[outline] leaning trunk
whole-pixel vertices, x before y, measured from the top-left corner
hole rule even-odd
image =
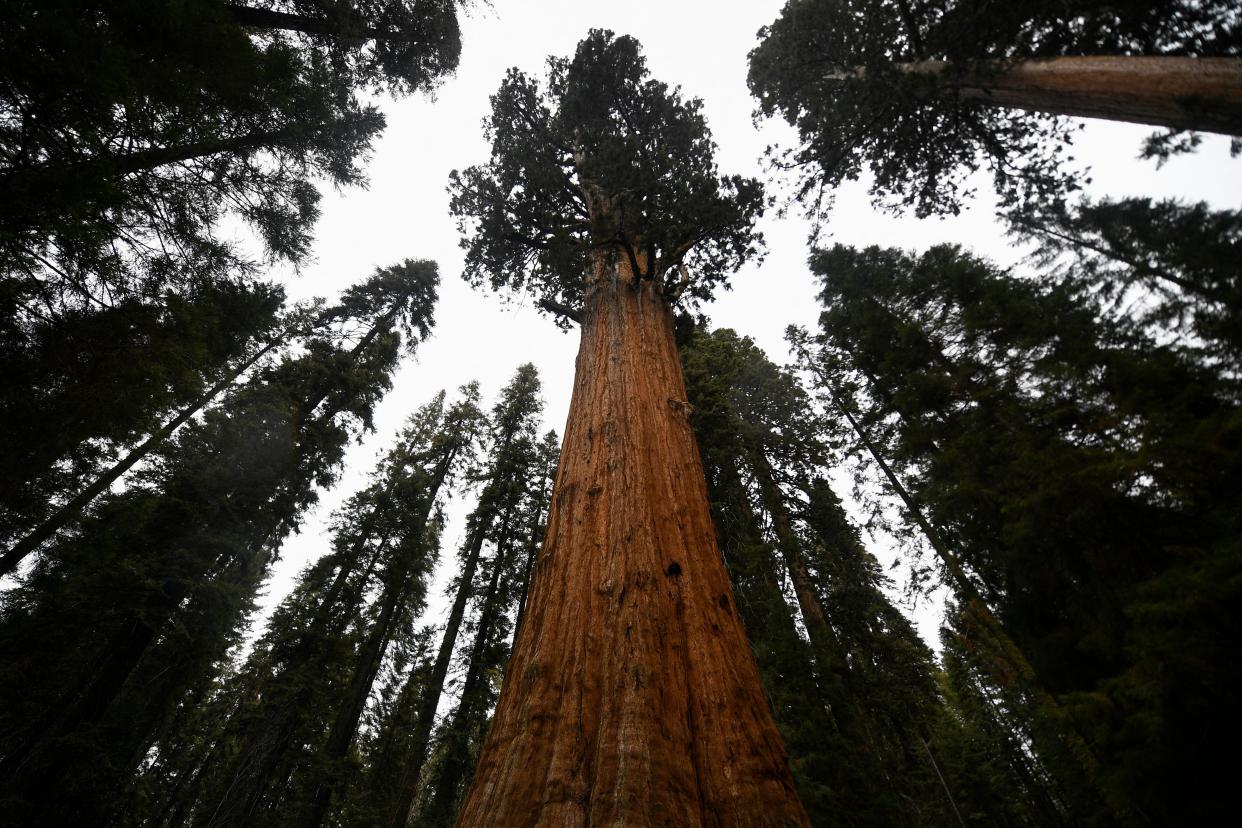
[[[182,425],[207,405],[264,356],[283,342],[283,336],[270,341],[182,410],[70,500],[0,556],[0,576],[12,573],[25,558],[81,514],[94,499],[108,489],[124,474],[158,447]]]
[[[760,489],[761,499],[771,518],[778,546],[790,577],[811,645],[819,677],[829,689],[834,718],[846,739],[864,748],[871,743],[864,718],[857,706],[849,688],[848,659],[843,644],[830,624],[807,565],[801,544],[794,529],[784,498],[775,481],[769,461],[760,449],[751,449],[751,465]]]
[[[652,281],[635,281],[627,265],[599,258],[589,283],[573,398],[544,542],[522,626],[489,734],[458,825],[581,825],[662,822],[679,826],[807,825],[732,595],[712,526],[703,471],[686,412],[685,391],[670,310]]]
[[[1009,64],[989,63],[959,79],[958,95],[963,99],[980,101],[985,104],[1069,116],[1094,118],[1235,135],[1242,135],[1242,59],[1138,56],[1082,56],[1021,60]],[[936,60],[902,66],[905,71],[918,74],[938,74],[948,70],[947,64]]]

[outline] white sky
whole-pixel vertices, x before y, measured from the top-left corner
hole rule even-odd
[[[494,0],[463,20],[463,51],[459,69],[432,100],[414,98],[382,104],[389,121],[369,168],[371,189],[325,194],[312,265],[287,282],[291,297],[333,296],[372,270],[409,257],[437,260],[443,281],[434,334],[397,376],[394,388],[377,411],[377,431],[351,450],[341,482],[306,519],[302,533],[287,542],[262,604],[267,611],[289,591],[300,569],[329,549],[324,527],[329,512],[356,490],[409,414],[442,387],[451,389],[478,378],[488,406],[519,364],[532,361],[539,369],[547,404],[545,426],[564,432],[578,341],[576,329],[567,335],[531,309],[529,301],[507,304],[497,295],[474,292],[460,278],[462,258],[445,188],[450,170],[485,161],[490,151],[480,131],[492,95],[510,65],[540,77],[548,54],[569,55],[590,27],[634,35],[642,43],[653,76],[705,101],[705,114],[719,148],[720,171],[763,177],[758,160],[765,146],[792,136],[785,124],[752,125],[753,102],[746,85],[746,53],[755,46],[757,29],[776,18],[784,0],[747,0],[730,4],[705,0]],[[808,225],[798,218],[769,216],[762,224],[769,250],[763,265],[744,268],[707,311],[716,327],[731,327],[753,338],[777,364],[789,361],[782,335],[786,324],[814,325],[818,312],[813,283],[806,266]],[[1237,208],[1242,189],[1242,160],[1230,162],[1227,140],[1209,136],[1196,156],[1177,158],[1160,171],[1135,157],[1148,128],[1093,122],[1078,140],[1077,154],[1094,172],[1091,196],[1177,196]],[[872,211],[862,183],[840,189],[831,228],[833,240],[854,245],[877,244],[922,249],[939,242],[956,242],[1006,265],[1017,261],[1021,253],[1010,248],[985,198],[953,220],[895,218]],[[442,560],[452,563],[469,503],[452,505]],[[915,618],[924,637],[935,643],[940,614],[925,604]],[[437,586],[428,620],[439,622],[444,603]],[[871,550],[887,564],[895,555],[881,539]],[[989,193],[987,181],[978,182],[979,193]],[[442,570],[436,583],[448,582]]]

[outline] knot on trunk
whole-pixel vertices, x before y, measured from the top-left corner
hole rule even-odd
[[[673,411],[683,416],[688,420],[695,410],[693,405],[687,401],[668,398],[667,402]]]

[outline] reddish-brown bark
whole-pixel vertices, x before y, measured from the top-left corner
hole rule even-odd
[[[958,90],[960,97],[991,105],[1072,116],[1103,119],[1237,135],[1242,133],[1242,59],[1153,56],[1064,56],[984,65],[984,75],[974,80],[964,77]],[[902,70],[918,74],[938,74],[947,70],[947,64],[937,60],[901,65]]]
[[[710,515],[703,471],[691,428],[670,309],[651,280],[635,285],[625,262],[599,260],[588,289],[573,395],[543,549],[536,565],[529,602],[491,728],[458,826],[574,826],[601,825],[742,826],[804,826],[809,823],[797,797],[720,555]]]

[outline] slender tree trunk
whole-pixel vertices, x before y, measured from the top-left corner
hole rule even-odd
[[[457,801],[458,788],[467,770],[468,739],[465,730],[478,704],[476,697],[483,672],[482,657],[499,613],[499,601],[497,594],[501,577],[509,551],[507,538],[498,544],[491,575],[483,598],[466,676],[463,682],[458,707],[448,731],[449,743],[429,812],[434,824],[450,824]]]
[[[590,274],[573,398],[543,546],[523,624],[459,825],[561,826],[665,823],[680,826],[804,826],[809,823],[797,796],[720,556],[710,515],[703,470],[684,404],[686,395],[670,310],[652,281],[636,281],[629,266],[600,257]]]
[[[847,656],[843,645],[832,627],[809,572],[800,542],[794,530],[782,493],[775,482],[770,463],[762,451],[755,449],[750,452],[751,465],[757,481],[764,507],[771,516],[780,551],[789,573],[812,647],[818,674],[823,682],[831,685],[830,694],[834,718],[843,736],[861,749],[874,741],[869,735],[865,717],[858,708],[850,688]]]
[[[1102,119],[1235,135],[1242,135],[1242,59],[1233,57],[1097,56],[1065,56],[985,65],[978,73],[960,79],[957,91],[961,98],[990,105],[1069,116]],[[900,66],[909,73],[935,75],[951,71],[949,64],[939,61],[925,61]]]
[[[783,501],[783,494],[776,485],[768,458],[759,450],[751,450],[750,455],[751,467],[756,477],[764,507],[771,517],[779,548],[792,581],[795,595],[810,637],[818,650],[844,658],[844,654],[836,635],[828,623],[827,615],[816,592],[787,509]],[[821,665],[821,669],[827,669],[829,665]]]
[[[347,699],[332,726],[322,754],[333,763],[344,757],[356,734],[357,727],[392,632],[393,622],[402,599],[408,591],[408,573],[402,562],[393,562],[396,571],[389,573],[381,599],[381,612],[360,652],[359,663],[348,691]],[[440,490],[461,447],[455,444],[437,462],[432,483],[423,500],[423,508],[417,519],[417,534],[421,536],[424,532]],[[321,778],[303,824],[317,828],[326,816],[336,787],[334,778]],[[321,605],[317,618],[324,613]]]
[[[931,765],[932,766],[959,825],[963,828],[967,828],[963,819],[950,789],[930,748],[928,741],[924,738],[920,737],[920,741]]]
[[[333,722],[321,755],[330,762],[327,771],[321,774],[313,799],[301,823],[308,828],[318,828],[326,817],[339,781],[333,766],[345,757],[356,734],[359,722],[391,636],[395,618],[409,587],[409,578],[404,565],[394,561],[382,595],[380,612],[360,650],[357,664],[345,700]]]
[[[466,555],[459,584],[436,658],[416,711],[416,725],[412,741],[413,745],[399,780],[398,793],[390,825],[394,828],[401,828],[407,823],[418,788],[418,783],[426,757],[433,723],[450,665],[452,654],[470,595],[483,543],[493,518],[490,493],[486,488],[480,499],[478,514],[466,547]]]
[[[523,571],[518,599],[517,613],[514,625],[514,640],[520,631],[522,624],[529,593],[529,587],[531,575],[542,537],[544,510],[540,504],[532,517],[531,524],[528,528],[527,543],[523,565]],[[546,495],[546,477],[541,485],[539,496],[541,505]]]
[[[13,572],[25,557],[36,550],[57,532],[79,516],[94,498],[106,491],[116,481],[216,397],[230,386],[247,370],[284,341],[282,337],[268,343],[182,410],[72,499],[63,505],[39,526],[0,555],[0,577]]]

